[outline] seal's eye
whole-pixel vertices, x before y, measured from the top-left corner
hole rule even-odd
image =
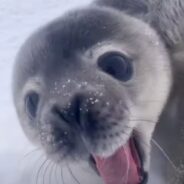
[[[35,92],[31,92],[26,96],[25,101],[26,111],[28,115],[31,119],[34,119],[36,117],[37,109],[39,101],[39,95]]]
[[[132,61],[131,59],[119,53],[107,53],[103,55],[98,59],[98,66],[105,72],[109,74],[115,78],[124,82],[130,80],[132,76],[133,72],[133,68]]]

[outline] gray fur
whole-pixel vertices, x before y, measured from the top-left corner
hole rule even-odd
[[[102,6],[107,6],[122,10],[131,15],[138,17],[144,21],[151,25],[157,30],[159,34],[163,39],[165,43],[168,47],[175,48],[175,45],[182,44],[183,44],[183,37],[184,39],[183,31],[184,25],[183,21],[184,13],[184,1],[180,0],[143,0],[137,1],[139,0],[125,0],[121,1],[117,0],[100,0],[96,2],[96,3]]]
[[[177,122],[177,129],[181,123],[177,121],[177,117],[183,114],[182,108],[183,106],[182,98],[183,94],[183,88],[181,84],[183,80],[182,74],[183,70],[183,28],[182,21],[184,4],[182,0],[155,1],[147,0],[98,0],[88,7],[70,12],[41,28],[30,37],[22,47],[17,57],[14,70],[13,87],[13,93],[16,109],[22,126],[27,136],[34,142],[43,148],[50,158],[58,162],[65,160],[78,159],[84,159],[88,158],[90,154],[97,154],[103,156],[109,156],[116,150],[126,142],[134,131],[139,145],[143,161],[143,169],[148,172],[149,168],[151,143],[152,134],[158,121],[158,131],[156,131],[155,137],[164,137],[163,133],[163,129],[172,125],[173,120]],[[100,70],[97,65],[97,61],[100,56],[109,51],[115,51],[123,53],[133,60],[136,73],[132,80],[125,84],[118,81]],[[52,109],[56,106],[60,108],[67,107],[70,109],[72,99],[79,95],[86,99],[82,111],[85,115],[89,110],[91,114],[91,120],[82,119],[82,122],[95,123],[95,132],[91,132],[86,129],[83,133],[76,123],[68,125],[52,113]],[[38,107],[37,116],[34,121],[29,119],[25,111],[25,95],[31,91],[35,91],[41,95],[41,100]],[[59,130],[63,133],[62,142],[57,145],[55,128]],[[171,113],[173,105],[176,105],[176,111],[171,122]],[[165,131],[165,137],[168,137],[167,131]],[[171,124],[167,125],[163,122],[168,122]],[[177,98],[177,102],[173,100]],[[180,145],[178,150],[181,150]]]

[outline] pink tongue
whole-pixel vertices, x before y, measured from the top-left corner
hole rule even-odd
[[[96,165],[99,172],[105,183],[106,184],[139,184],[140,182],[140,175],[139,171],[140,167],[140,163],[136,149],[133,140],[130,140],[126,145],[118,150],[115,154],[107,158],[101,158],[97,156],[94,156],[95,162],[96,160]]]

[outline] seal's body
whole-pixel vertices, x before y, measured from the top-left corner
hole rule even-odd
[[[133,138],[136,143],[136,148],[139,155],[144,173],[149,171],[151,137],[156,125],[160,118],[165,122],[169,117],[165,112],[173,105],[171,95],[182,97],[181,89],[171,87],[179,84],[177,73],[178,67],[181,71],[183,37],[182,26],[179,22],[183,14],[183,2],[175,0],[169,3],[156,1],[116,0],[100,0],[93,3],[88,7],[70,12],[38,30],[25,42],[18,55],[14,69],[13,88],[14,101],[21,124],[27,136],[38,145],[42,147],[50,158],[60,163],[64,160],[70,161],[76,159],[88,159],[92,156],[109,157]]]
[[[165,183],[174,183],[181,184],[184,180],[184,176],[182,166],[184,162],[183,135],[183,131],[184,127],[183,120],[184,120],[183,113],[184,105],[183,98],[184,90],[183,86],[184,80],[183,76],[184,72],[184,23],[183,19],[184,15],[184,1],[180,0],[165,0],[161,1],[157,0],[139,0],[141,1],[133,0],[123,0],[125,1],[107,0],[108,1],[99,0],[97,3],[98,5],[112,7],[121,11],[125,12],[130,15],[137,18],[142,20],[148,24],[155,30],[156,30],[162,41],[165,45],[167,49],[167,52],[170,57],[173,77],[172,87],[169,99],[168,98],[167,104],[163,110],[158,122],[154,137],[160,143],[160,147],[165,150],[167,155],[173,163],[169,163],[168,159],[160,165],[161,168],[159,172],[162,170],[166,171],[161,173],[164,177]],[[153,159],[153,162],[156,162],[156,159]],[[166,157],[163,154],[162,157]],[[156,145],[158,150],[158,145]]]

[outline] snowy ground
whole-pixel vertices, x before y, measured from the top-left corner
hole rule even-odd
[[[46,1],[42,0],[31,0],[27,1],[23,0],[1,0],[0,7],[0,83],[0,184],[36,184],[35,175],[42,161],[40,153],[32,153],[25,157],[23,156],[34,148],[31,145],[25,137],[20,127],[13,107],[11,93],[11,77],[13,64],[15,56],[20,46],[28,35],[39,26],[44,24],[71,8],[83,5],[90,2],[87,0],[50,0]],[[47,175],[45,180],[49,181],[48,183],[61,183],[61,176],[59,168],[57,170],[57,178],[54,182],[53,172],[49,177],[47,173],[50,171],[43,171],[42,169],[41,177],[38,182],[38,184],[44,183],[43,176],[44,172]],[[91,171],[86,171],[87,175],[84,177],[79,177],[81,184],[101,184],[100,180],[96,179],[89,179]],[[65,183],[67,184],[78,183],[74,180],[71,180],[67,170],[65,173]]]

